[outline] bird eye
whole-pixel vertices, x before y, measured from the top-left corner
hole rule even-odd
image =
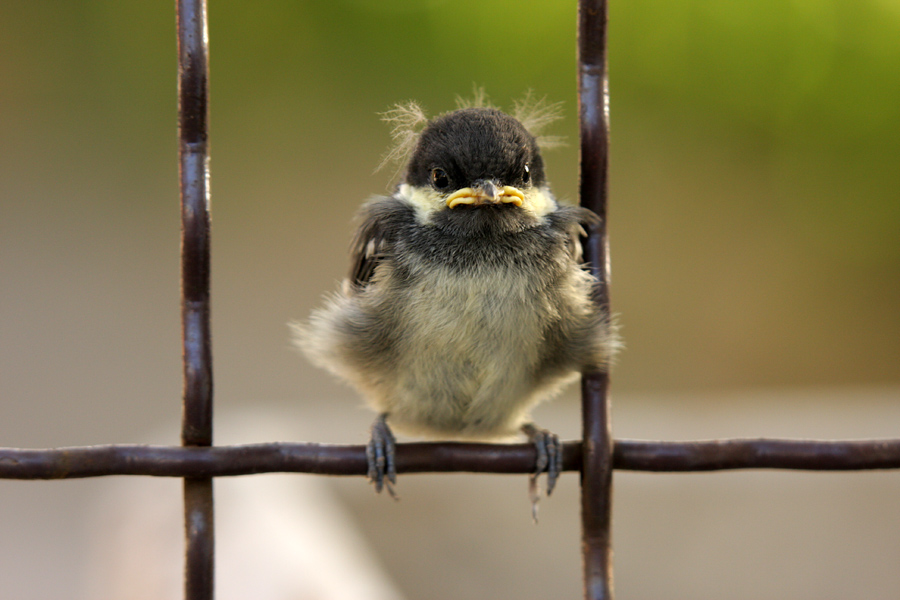
[[[443,189],[447,188],[450,184],[450,180],[448,174],[444,170],[439,168],[436,168],[431,171],[432,182],[435,188],[439,189]]]
[[[524,170],[522,177],[523,184],[524,183],[529,183],[530,181],[530,170],[528,165],[525,165]]]

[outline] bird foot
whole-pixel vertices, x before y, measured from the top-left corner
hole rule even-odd
[[[395,501],[398,497],[392,488],[396,483],[395,448],[396,444],[395,438],[386,421],[387,413],[380,415],[373,424],[371,430],[371,436],[366,448],[366,454],[368,466],[368,478],[375,486],[375,490],[379,494],[384,487]]]
[[[529,494],[532,504],[532,515],[535,522],[537,522],[537,513],[540,494],[538,486],[538,479],[541,473],[547,472],[547,496],[551,495],[562,469],[562,446],[558,436],[547,430],[539,428],[531,423],[522,426],[522,431],[535,446],[537,457],[534,473],[529,476]]]

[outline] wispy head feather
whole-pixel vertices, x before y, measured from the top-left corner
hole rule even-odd
[[[390,164],[396,164],[395,177],[412,155],[421,134],[429,120],[421,106],[413,101],[399,103],[381,115],[382,120],[391,126],[392,145],[375,171],[380,170]],[[520,122],[535,138],[542,151],[566,144],[562,137],[541,135],[542,130],[561,117],[562,102],[550,103],[545,97],[537,98],[530,89],[523,98],[515,101],[511,115]],[[474,85],[471,98],[456,97],[457,109],[472,108],[499,108],[492,103],[483,87]]]
[[[490,100],[483,86],[479,86],[473,83],[473,90],[471,98],[467,98],[457,95],[455,99],[457,107],[457,109],[474,108],[498,108]]]
[[[564,145],[566,141],[560,136],[547,136],[540,133],[549,125],[562,117],[562,102],[549,103],[545,97],[536,98],[532,90],[528,90],[523,98],[515,101],[511,115],[519,121],[536,139],[540,147],[544,150]]]
[[[392,146],[383,158],[376,171],[392,163],[398,164],[398,170],[404,165],[414,150],[420,134],[428,119],[422,107],[413,100],[406,103],[399,103],[381,115],[382,120],[391,126]]]

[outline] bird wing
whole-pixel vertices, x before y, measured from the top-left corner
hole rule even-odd
[[[584,260],[583,255],[583,243],[587,238],[590,231],[601,222],[600,218],[594,213],[586,208],[578,207],[566,207],[564,214],[571,218],[567,226],[568,238],[566,246],[569,254],[573,261],[578,264],[582,264]]]
[[[582,238],[586,238],[588,234],[581,223],[576,223],[569,231],[569,238],[567,241],[567,249],[570,256],[575,263],[580,264],[583,262],[583,247],[581,241]]]
[[[370,282],[378,265],[384,261],[388,254],[391,245],[385,225],[374,213],[365,216],[354,238],[351,248],[351,266],[349,276],[354,289],[362,289]]]

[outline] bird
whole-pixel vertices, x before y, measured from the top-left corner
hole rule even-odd
[[[547,494],[552,493],[562,467],[562,448],[558,436],[533,424],[529,413],[538,403],[553,396],[582,373],[606,370],[620,343],[607,308],[596,301],[599,282],[583,264],[581,238],[601,220],[586,208],[561,204],[555,198],[546,179],[538,129],[553,118],[553,109],[541,100],[529,118],[517,104],[515,117],[489,105],[465,106],[429,119],[417,104],[398,105],[389,117],[394,123],[395,155],[406,163],[391,195],[373,197],[362,205],[351,247],[351,269],[340,288],[304,322],[293,323],[294,341],[313,363],[330,371],[354,386],[377,414],[367,446],[368,475],[378,493],[385,487],[393,497],[396,480],[394,431],[434,439],[507,440],[524,433],[537,449],[537,461],[528,483],[535,511],[537,503],[537,477],[547,471]]]

